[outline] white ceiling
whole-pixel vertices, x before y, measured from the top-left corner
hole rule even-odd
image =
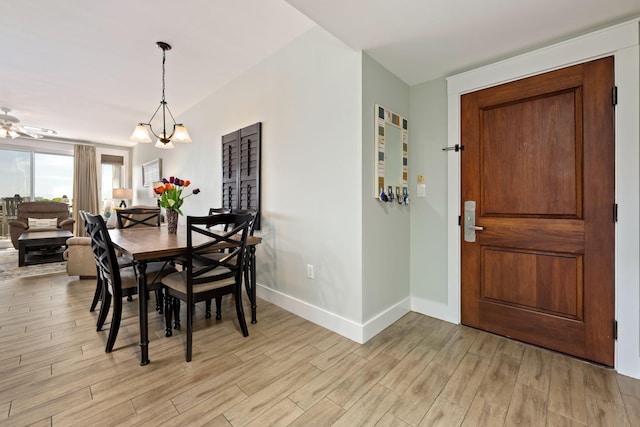
[[[413,85],[489,63],[581,33],[594,28],[640,15],[640,0],[321,0],[286,0],[291,4],[352,48],[364,50],[373,58],[408,84]]]
[[[136,122],[148,120],[160,101],[162,51],[155,46],[155,41],[166,41],[174,47],[166,56],[166,99],[175,117],[317,24],[354,49],[362,49],[409,85],[448,75],[556,41],[591,29],[640,15],[640,0],[286,0],[119,0],[99,1],[73,0],[1,0],[0,5],[0,45],[3,49],[0,64],[0,106],[10,107],[24,125],[56,129],[61,138],[125,145]]]

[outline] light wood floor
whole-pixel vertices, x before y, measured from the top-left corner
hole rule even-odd
[[[64,275],[0,282],[0,425],[23,426],[111,425],[308,426],[336,425],[341,426],[516,426],[640,426],[640,381],[621,376],[611,370],[482,332],[411,313],[362,346],[260,300],[257,325],[249,325],[250,336],[244,339],[238,329],[231,298],[224,299],[223,321],[205,320],[201,310],[195,325],[193,362],[185,363],[182,333],[164,338],[162,317],[150,312],[150,366],[138,366],[137,301],[126,303],[121,329],[112,354],[103,353],[107,331],[95,332],[96,314],[88,311],[95,281],[79,281]]]

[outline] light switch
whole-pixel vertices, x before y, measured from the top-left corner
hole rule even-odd
[[[420,184],[424,184],[426,183],[425,176],[423,175],[418,175],[417,178],[417,183]]]

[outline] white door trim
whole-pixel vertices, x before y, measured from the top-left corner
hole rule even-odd
[[[639,148],[640,132],[638,121],[640,114],[640,73],[639,18],[490,65],[447,78],[448,92],[448,147],[460,143],[460,95],[470,92],[614,54],[615,78],[619,96],[616,111],[616,199],[620,207],[616,233],[616,314],[619,324],[615,368],[622,374],[640,378],[640,270],[638,264],[640,257],[640,172],[640,152]],[[460,228],[457,221],[460,210],[460,156],[455,154],[448,154],[448,317],[460,321]]]

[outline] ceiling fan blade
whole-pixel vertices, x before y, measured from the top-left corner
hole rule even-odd
[[[23,125],[23,126],[20,127],[25,130],[40,134],[56,135],[58,133],[54,130],[50,129]]]
[[[24,134],[36,139],[42,138],[42,135],[39,134],[32,130],[28,129],[23,126],[19,126],[17,129],[20,133]]]

